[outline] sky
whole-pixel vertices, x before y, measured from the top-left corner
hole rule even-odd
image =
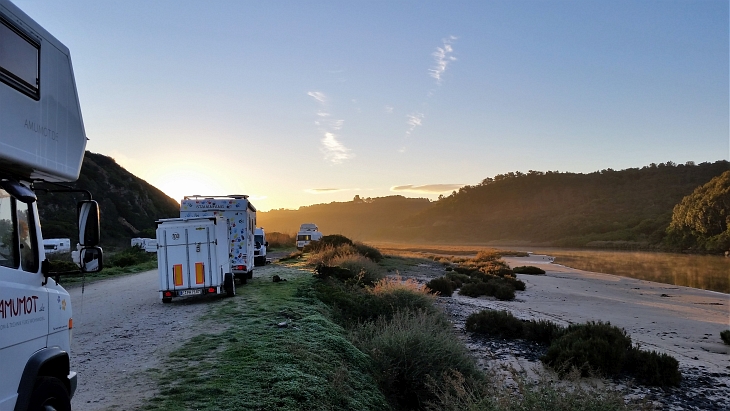
[[[70,49],[90,151],[113,157],[117,163],[179,201],[186,195],[247,194],[260,211],[369,197],[399,196],[435,198],[502,173],[531,170],[588,173],[609,168],[617,170],[667,162],[730,160],[729,1],[506,1],[363,1],[11,0]]]

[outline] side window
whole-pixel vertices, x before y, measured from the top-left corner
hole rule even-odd
[[[39,90],[40,86],[39,70],[40,52],[40,45],[30,37],[0,17],[0,80],[36,100],[40,98]]]
[[[24,271],[33,272],[38,272],[38,251],[35,246],[36,242],[36,233],[32,210],[27,204],[17,201],[16,202],[17,217],[20,248],[21,267]]]
[[[0,266],[13,268],[17,268],[19,264],[18,245],[13,215],[14,215],[12,208],[13,204],[12,197],[5,191],[0,188]]]

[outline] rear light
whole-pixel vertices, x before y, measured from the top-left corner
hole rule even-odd
[[[68,327],[69,329],[73,329],[73,322],[72,318],[69,318],[68,323]]]
[[[216,293],[216,289],[212,287],[211,286],[208,290],[209,293]]]
[[[171,291],[166,291],[163,293],[164,297],[171,297],[173,296]]]
[[[234,271],[235,270],[242,271],[246,271],[246,265],[235,265],[237,266],[233,266]]]

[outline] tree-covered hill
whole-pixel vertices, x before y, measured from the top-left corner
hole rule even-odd
[[[609,169],[587,174],[531,171],[525,174],[516,172],[485,179],[481,184],[465,187],[435,202],[424,199],[408,199],[398,196],[363,200],[356,196],[355,201],[314,205],[294,210],[276,210],[259,214],[258,221],[270,231],[294,232],[302,222],[316,222],[325,234],[338,233],[364,240],[401,241],[448,243],[480,242],[521,243],[562,246],[586,246],[655,248],[668,245],[664,240],[671,220],[673,208],[686,196],[715,177],[730,169],[727,160],[710,163],[677,165],[671,162],[617,171]]]
[[[76,182],[66,185],[79,189],[88,190],[99,204],[101,211],[101,234],[102,246],[115,246],[128,245],[131,237],[154,237],[155,219],[179,216],[179,204],[158,189],[132,174],[116,163],[112,158],[86,151],[79,178]],[[45,193],[39,189],[39,210],[44,238],[71,238],[73,244],[77,241],[76,216],[76,201],[86,198],[82,195],[65,193]],[[35,185],[36,188],[58,188],[52,185],[40,183]]]
[[[315,223],[324,234],[339,234],[360,239],[387,238],[385,232],[390,229],[390,225],[403,220],[426,209],[433,204],[430,200],[422,198],[408,198],[398,195],[378,198],[361,198],[357,195],[351,202],[335,202],[301,207],[297,210],[289,210],[281,209],[257,213],[257,223],[269,232],[296,233],[302,223]]]
[[[399,234],[405,239],[440,237],[447,241],[499,241],[506,242],[525,241],[562,246],[611,245],[652,246],[662,242],[671,219],[673,207],[699,186],[730,169],[730,164],[726,161],[711,163],[677,165],[671,162],[617,171],[609,169],[587,174],[548,172],[509,173],[484,180],[481,184],[463,187],[456,193],[437,202],[430,208],[404,221]]]

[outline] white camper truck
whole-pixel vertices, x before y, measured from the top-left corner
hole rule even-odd
[[[220,294],[224,292],[229,296],[235,295],[234,279],[230,269],[229,248],[229,233],[227,220],[223,215],[205,217],[166,219],[158,220],[156,235],[158,242],[158,267],[160,283],[160,296],[163,303],[170,303],[174,297],[209,294]]]
[[[78,178],[86,146],[86,138],[68,49],[39,25],[8,0],[0,1],[0,410],[70,409],[70,400],[77,386],[77,375],[70,368],[69,354],[73,323],[70,296],[57,282],[61,273],[50,272],[50,264],[46,258],[36,201],[37,182],[55,183],[72,182]],[[77,205],[79,241],[82,246],[79,273],[101,270],[102,253],[99,247],[98,204],[87,199]],[[79,191],[68,189],[55,189],[50,191]]]
[[[181,203],[180,218],[186,218],[221,215],[227,218],[229,233],[229,248],[231,268],[234,277],[245,283],[247,278],[252,278],[254,263],[254,232],[256,225],[256,209],[250,202],[247,195],[234,195],[218,197],[193,195],[184,197]]]
[[[314,223],[304,223],[300,225],[300,228],[297,234],[296,245],[297,249],[301,250],[312,241],[317,241],[322,238],[322,234]]]
[[[254,254],[254,266],[262,266],[266,265],[267,259],[266,259],[268,243],[266,240],[264,228],[262,227],[255,229],[254,236],[255,249]]]
[[[58,253],[71,252],[70,243],[70,239],[65,238],[63,239],[44,239],[43,241],[44,249],[46,254]]]

